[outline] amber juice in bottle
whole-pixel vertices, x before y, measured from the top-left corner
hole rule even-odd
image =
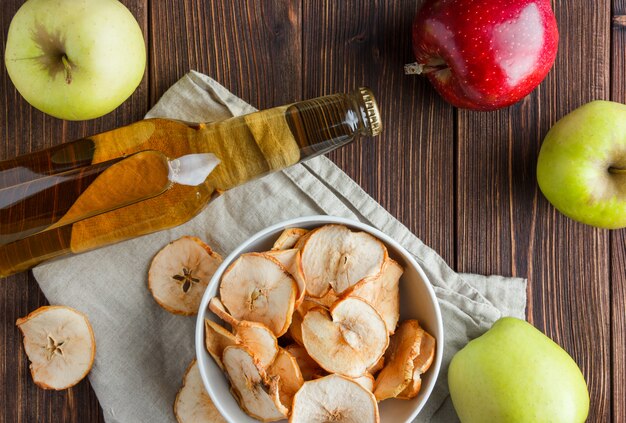
[[[197,215],[215,195],[248,181],[340,147],[364,135],[374,136],[380,132],[380,117],[372,93],[364,87],[349,94],[338,94],[305,101],[208,124],[194,124],[164,119],[148,119],[121,128],[0,163],[0,277],[25,270],[46,260],[70,254],[75,254],[182,224]],[[178,158],[206,155],[218,160],[201,182],[195,185],[179,183],[172,175],[172,165]]]

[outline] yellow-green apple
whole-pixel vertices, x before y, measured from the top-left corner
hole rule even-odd
[[[146,62],[145,44],[140,27],[131,12],[118,0],[28,0],[20,8],[10,24],[5,53],[5,63],[10,77],[18,90],[31,105],[55,117],[70,120],[84,120],[99,117],[115,109],[131,95],[142,80]]]
[[[413,49],[417,62],[407,69],[407,73],[420,73],[426,75],[437,90],[447,101],[458,107],[477,110],[493,110],[515,103],[530,93],[545,77],[554,63],[558,46],[558,31],[550,0],[426,0],[416,15],[413,26]]]
[[[506,422],[525,423],[549,422],[554,423],[581,423],[585,421],[589,411],[589,395],[585,381],[576,363],[563,349],[530,324],[520,319],[507,317],[499,320],[484,334],[467,345],[453,357],[449,369],[448,380],[452,401],[462,423]]]
[[[607,101],[596,101],[584,105],[563,118],[554,125],[545,138],[538,157],[537,174],[539,185],[544,195],[560,212],[573,219],[589,225],[610,229],[626,228],[626,105]]]

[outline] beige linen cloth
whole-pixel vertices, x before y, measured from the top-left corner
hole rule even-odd
[[[97,343],[97,355],[89,378],[102,406],[106,422],[175,422],[172,406],[185,369],[194,357],[194,318],[171,315],[156,304],[147,288],[147,271],[153,255],[167,243],[185,234],[198,235],[224,256],[257,231],[283,220],[306,215],[325,214],[352,218],[374,226],[401,243],[420,263],[433,285],[441,306],[445,334],[444,357],[438,381],[430,399],[416,422],[458,421],[447,392],[447,369],[451,357],[470,340],[485,332],[495,320],[504,315],[525,317],[526,281],[522,279],[457,274],[435,253],[371,198],[352,180],[324,156],[231,190],[213,201],[200,215],[182,226],[41,266],[34,270],[34,274],[50,303],[71,306],[87,314],[93,326]],[[191,72],[174,85],[146,117],[166,117],[188,121],[209,122],[252,112],[256,110],[210,78],[197,72]]]

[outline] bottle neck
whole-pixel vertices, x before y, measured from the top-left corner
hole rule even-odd
[[[361,88],[349,94],[335,94],[295,103],[288,107],[285,116],[290,129],[300,149],[300,162],[322,154],[328,153],[357,139],[362,135],[373,136],[380,134],[380,117],[376,103],[370,90],[365,88]]]

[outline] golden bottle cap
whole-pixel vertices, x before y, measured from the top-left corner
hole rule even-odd
[[[360,87],[359,91],[364,103],[365,107],[366,117],[368,121],[369,125],[369,132],[371,136],[376,136],[380,134],[382,130],[382,125],[379,108],[372,92],[369,88],[365,87]]]

